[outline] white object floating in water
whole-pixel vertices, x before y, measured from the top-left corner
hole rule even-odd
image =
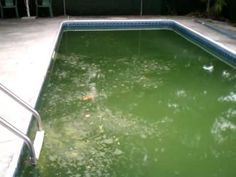
[[[91,115],[90,114],[86,114],[85,117],[85,118],[89,118]]]
[[[121,150],[116,148],[114,152],[114,155],[119,155],[123,154],[123,150],[122,152]]]
[[[222,74],[223,77],[226,78],[230,77],[230,73],[227,71],[223,71]]]
[[[212,65],[203,65],[203,69],[209,72],[213,72],[214,68],[214,66]]]

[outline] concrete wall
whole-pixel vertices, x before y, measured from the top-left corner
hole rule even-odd
[[[228,0],[227,3],[227,7],[229,7],[225,9],[226,13],[227,13],[226,16],[226,17],[235,22],[236,22],[236,0]]]
[[[67,14],[74,16],[97,15],[140,15],[140,4],[141,0],[65,0],[66,4]],[[202,11],[202,13],[205,9],[206,4],[200,0],[143,0],[143,15],[185,15],[191,12]],[[236,0],[227,0],[227,6],[228,7],[224,8],[223,14],[225,17],[236,21]],[[52,0],[53,10],[55,16],[63,15],[63,0]],[[18,0],[18,4],[20,16],[25,16],[26,12],[24,4],[24,0]],[[35,0],[29,0],[30,4],[31,14],[35,16]],[[6,16],[10,17],[14,17],[14,11],[9,10],[6,12]],[[48,16],[47,8],[41,11],[41,16]]]
[[[140,12],[140,0],[66,0],[67,12],[70,15],[122,15],[138,15]],[[143,0],[143,12],[146,14],[161,14],[161,4],[163,0]],[[57,12],[55,11],[56,15],[62,12],[62,7],[59,2],[54,0],[53,6],[57,7]]]

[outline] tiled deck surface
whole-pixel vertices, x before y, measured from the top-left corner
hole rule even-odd
[[[27,102],[33,106],[35,105],[50,62],[51,57],[53,53],[56,40],[60,25],[63,20],[68,20],[68,17],[57,17],[59,18],[43,19],[27,19],[29,20],[18,19],[0,20],[0,82],[10,89]],[[18,138],[0,125],[0,177],[8,177],[12,176],[16,167],[21,148],[23,142]],[[13,101],[0,91],[0,116],[4,118],[25,133],[27,130],[31,115],[28,111],[23,108]],[[197,23],[195,19],[183,17],[155,17],[143,17],[142,18],[173,19],[216,41],[224,45],[236,53],[236,41],[199,23]],[[138,18],[140,17],[104,17],[107,19],[127,19]],[[224,26],[236,31],[236,29],[224,23]],[[74,17],[71,19],[85,19],[87,18]]]

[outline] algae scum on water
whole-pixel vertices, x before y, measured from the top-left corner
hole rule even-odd
[[[236,159],[236,71],[171,31],[96,31],[64,32],[57,56],[47,84],[44,89],[39,105],[40,112],[42,117],[46,134],[43,150],[37,167],[33,168],[26,162],[18,176],[35,176],[48,177],[54,176],[89,177],[141,177],[204,176],[210,177],[221,176],[232,177],[236,175],[235,165]]]

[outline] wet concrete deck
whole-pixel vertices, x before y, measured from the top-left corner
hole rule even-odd
[[[68,17],[57,17],[59,18],[43,19],[30,19],[26,20],[20,19],[16,19],[0,20],[0,82],[14,92],[20,97],[31,105],[35,106],[41,87],[46,76],[47,71],[54,49],[61,21],[68,20]],[[8,177],[13,176],[16,167],[23,142],[10,132],[0,125],[0,177],[6,176]],[[8,97],[4,93],[0,91],[0,116],[4,118],[23,132],[27,132],[29,122],[31,118],[31,114]],[[225,46],[236,53],[236,40],[232,39],[225,35],[211,29],[200,23],[196,22],[196,19],[184,17],[153,17],[143,17],[141,18],[169,19],[173,19],[198,32]],[[107,19],[136,19],[141,17],[104,17]],[[236,28],[224,23],[225,27],[232,29],[236,31]],[[73,17],[72,19],[87,19],[89,18]],[[96,19],[91,17],[88,19]]]

